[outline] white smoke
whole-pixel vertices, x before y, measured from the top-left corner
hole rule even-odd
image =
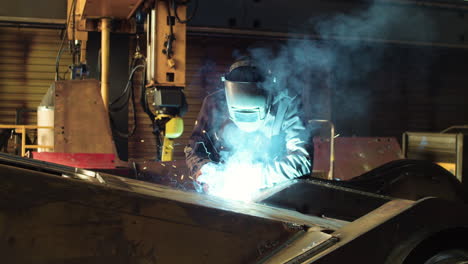
[[[368,114],[368,98],[372,92],[368,89],[362,89],[362,85],[367,76],[378,69],[381,63],[381,58],[384,53],[385,46],[369,42],[368,39],[384,39],[402,23],[408,23],[408,32],[402,34],[432,34],[430,27],[430,20],[414,10],[400,9],[396,11],[389,12],[381,5],[371,5],[368,9],[350,14],[341,14],[314,24],[313,28],[309,30],[328,40],[324,41],[306,39],[298,40],[289,40],[282,44],[271,47],[258,47],[249,49],[247,54],[257,62],[264,72],[273,72],[277,82],[269,88],[272,92],[277,93],[287,90],[290,95],[298,95],[304,98],[313,98],[317,93],[317,87],[323,86],[323,81],[330,91],[333,97],[333,102],[339,111],[334,113],[332,117],[334,122],[348,119],[352,120]],[[263,163],[258,161],[266,160],[263,152],[253,148],[256,144],[247,144],[239,139],[243,136],[231,131],[223,135],[225,140],[230,143],[230,154],[222,163],[206,165],[203,169],[199,181],[203,182],[208,184],[210,194],[230,199],[249,201],[263,188],[271,186],[266,179],[271,176]],[[320,113],[326,106],[316,99],[313,104],[309,101],[303,102],[309,112]],[[419,32],[416,25],[424,25],[424,32]],[[275,156],[275,153],[266,153],[267,156]],[[310,113],[306,113],[305,118],[311,118]]]

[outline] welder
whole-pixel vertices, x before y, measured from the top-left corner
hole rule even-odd
[[[232,64],[223,79],[224,83],[224,89],[214,92],[205,98],[188,145],[185,149],[187,164],[195,181],[211,184],[204,176],[209,172],[220,172],[234,159],[240,160],[235,169],[240,176],[247,163],[262,170],[258,174],[262,174],[261,187],[269,187],[278,183],[310,174],[311,168],[311,160],[306,145],[308,135],[300,117],[300,98],[290,95],[285,87],[278,87],[276,77],[263,65],[257,65],[254,60],[245,57]],[[223,181],[221,172],[217,179]]]

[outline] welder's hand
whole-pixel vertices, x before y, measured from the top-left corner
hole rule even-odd
[[[217,182],[220,180],[219,175],[220,167],[218,164],[211,162],[204,164],[198,172],[193,175],[196,186],[197,191],[200,192],[205,193],[209,193],[210,186],[216,186]]]
[[[203,171],[199,170],[193,175],[194,180],[197,181],[198,181],[199,176],[202,175],[202,172]]]
[[[209,190],[208,184],[198,181],[198,179],[202,174],[201,170],[198,170],[193,176],[193,184],[195,188],[196,191],[200,193],[208,193],[208,188]]]
[[[208,193],[209,189],[209,185],[206,183],[199,181],[198,178],[202,175],[202,171],[200,170],[194,174],[193,179],[194,177],[193,183],[196,191],[200,193]]]
[[[221,170],[219,165],[215,163],[211,162],[204,164],[201,168],[197,177],[197,181],[200,182],[209,184],[213,184],[217,177],[216,178],[217,175]]]

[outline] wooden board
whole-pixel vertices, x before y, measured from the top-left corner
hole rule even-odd
[[[59,81],[55,83],[55,118],[54,123],[55,145],[55,152],[70,153],[114,153],[114,145],[111,132],[108,114],[104,107],[100,93],[100,88],[98,80],[77,80],[73,81]]]

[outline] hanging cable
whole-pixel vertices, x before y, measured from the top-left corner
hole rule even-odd
[[[59,72],[59,66],[60,60],[63,50],[63,45],[65,41],[67,34],[67,32],[64,32],[59,49],[56,57],[55,72],[55,81],[57,81],[60,79]],[[70,11],[69,12],[67,21],[65,25],[65,30],[68,30],[68,27],[73,13],[73,17],[74,17],[76,6],[77,0],[74,0],[71,5]],[[73,30],[74,32],[74,27]]]
[[[136,71],[141,68],[145,68],[147,67],[143,64],[141,64],[134,67],[131,72],[125,88],[119,96],[110,103],[110,109],[112,112],[113,107],[117,102],[131,91],[131,87],[130,89],[133,79],[133,77]],[[127,97],[128,99],[128,96]]]
[[[173,54],[172,47],[173,46],[172,44],[175,39],[175,37],[173,31],[174,21],[172,21],[172,17],[171,10],[172,2],[171,0],[167,0],[166,4],[169,20],[169,28],[170,32],[166,39],[166,40],[164,44],[165,48],[163,51],[163,53],[165,53],[168,59],[171,59]]]
[[[142,69],[143,75],[146,70],[146,63],[133,67],[128,80],[125,88],[120,95],[109,104],[110,118],[111,123],[113,130],[119,137],[126,138],[133,136],[136,130],[137,124],[136,112],[135,99],[133,88],[133,79],[135,74],[137,70]],[[126,108],[131,102],[132,106],[133,115],[132,113],[133,121],[133,127],[129,133],[124,133],[118,130],[116,127],[115,121],[113,119],[111,113],[116,113]],[[116,105],[120,100],[125,97],[122,105]],[[135,60],[132,64],[133,65],[135,64]],[[142,81],[144,84],[144,79]]]
[[[156,117],[153,112],[149,109],[148,105],[148,101],[146,91],[147,88],[145,84],[146,78],[146,71],[144,71],[143,74],[142,83],[141,81],[140,98],[140,104],[144,111],[148,116],[150,119],[153,124]]]
[[[172,3],[172,7],[174,11],[174,14],[176,18],[179,23],[186,23],[192,20],[196,13],[198,9],[199,0],[193,0],[194,4],[191,14],[187,16],[188,17],[184,20],[181,20],[178,14],[178,6],[181,4],[177,2],[179,1],[177,0],[170,0]],[[182,2],[182,5],[189,5],[187,4],[191,1],[185,1],[187,2]]]

